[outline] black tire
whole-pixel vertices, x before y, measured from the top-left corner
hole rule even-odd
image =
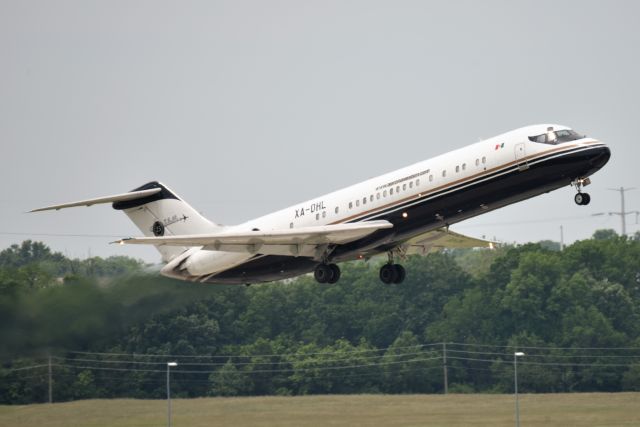
[[[397,270],[395,269],[393,264],[384,264],[380,269],[379,275],[380,279],[383,283],[388,284],[394,283],[397,278]]]
[[[584,195],[583,193],[577,193],[574,197],[574,202],[578,205],[583,205],[585,200]]]
[[[583,193],[583,198],[582,205],[586,206],[587,205],[589,204],[591,199],[590,200],[590,195],[587,193]]]
[[[320,264],[315,268],[314,272],[314,276],[315,280],[319,283],[326,283],[331,279],[332,273],[332,272],[329,266],[325,264]]]
[[[327,283],[332,284],[337,283],[339,280],[341,276],[341,271],[338,265],[334,264],[329,264],[328,266],[331,271],[331,276]]]
[[[402,283],[405,279],[406,275],[406,271],[404,267],[403,266],[399,264],[394,264],[396,265],[393,265],[396,275],[396,277],[393,283],[398,284]]]

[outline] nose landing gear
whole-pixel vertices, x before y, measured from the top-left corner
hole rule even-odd
[[[588,205],[590,202],[590,195],[587,193],[583,193],[579,192],[574,196],[574,200],[577,205]]]
[[[578,192],[574,197],[575,204],[584,206],[589,204],[591,199],[589,194],[581,192],[581,188],[590,184],[591,182],[589,178],[581,178],[573,181],[572,183],[576,188]]]

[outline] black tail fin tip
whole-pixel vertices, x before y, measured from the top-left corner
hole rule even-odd
[[[149,189],[160,188],[161,191],[152,195],[138,199],[123,201],[117,201],[112,204],[113,209],[122,210],[133,208],[155,201],[166,199],[172,199],[181,200],[166,187],[158,181],[152,181],[132,190],[133,191],[147,190]]]

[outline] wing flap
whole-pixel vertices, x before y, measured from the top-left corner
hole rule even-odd
[[[418,254],[425,255],[432,251],[436,251],[444,249],[474,248],[481,247],[492,248],[495,246],[495,242],[490,241],[467,236],[459,233],[454,232],[445,228],[433,230],[410,239],[405,245],[408,254]]]

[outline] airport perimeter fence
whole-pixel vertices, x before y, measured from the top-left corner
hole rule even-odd
[[[84,398],[134,397],[145,398],[164,398],[167,378],[168,361],[178,363],[171,370],[172,395],[180,397],[281,394],[286,395],[340,393],[406,393],[513,392],[515,353],[521,354],[517,361],[520,392],[628,391],[640,389],[640,347],[545,347],[458,343],[431,343],[413,346],[347,351],[308,353],[193,355],[112,353],[72,351],[58,352],[43,358],[32,358],[3,363],[0,373],[2,394],[11,393],[16,396],[31,390],[31,400],[48,402]],[[14,403],[9,396],[1,396],[3,403]]]

